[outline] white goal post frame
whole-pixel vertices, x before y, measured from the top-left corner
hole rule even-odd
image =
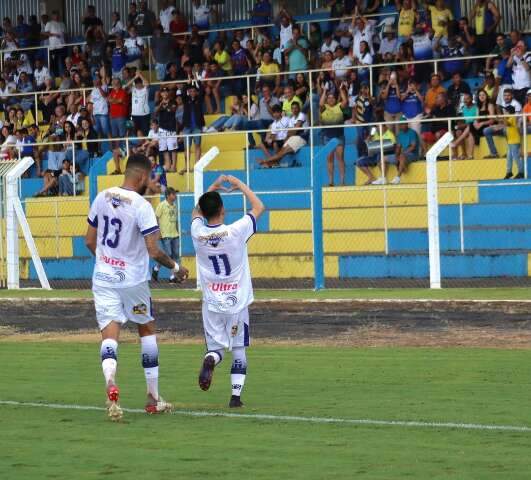
[[[23,210],[19,195],[19,181],[22,175],[33,165],[34,161],[32,157],[24,157],[19,161],[9,170],[5,176],[6,214],[6,249],[7,271],[7,289],[20,289],[20,283],[19,248],[18,227],[20,226],[30,253],[42,288],[49,290],[51,289],[39,255],[28,223]]]
[[[439,213],[437,167],[437,159],[444,149],[448,147],[454,138],[449,131],[430,148],[426,155],[427,199],[428,225],[429,253],[429,263],[430,285],[430,289],[441,289],[440,244],[439,239]]]

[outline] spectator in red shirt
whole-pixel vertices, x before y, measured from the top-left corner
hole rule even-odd
[[[120,80],[116,76],[112,80],[112,89],[107,98],[109,105],[110,126],[111,130],[111,137],[116,138],[122,138],[126,136],[126,122],[129,112],[129,98],[127,92],[122,87]],[[120,142],[113,142],[113,155],[115,163],[115,171],[111,174],[121,174],[120,161],[121,155],[120,146]]]
[[[188,23],[185,16],[181,13],[179,9],[174,9],[172,12],[172,19],[170,22],[170,33],[174,34],[188,32]]]

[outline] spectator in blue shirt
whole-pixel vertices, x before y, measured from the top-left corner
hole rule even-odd
[[[253,66],[249,57],[249,53],[243,48],[238,40],[233,40],[231,58],[234,75],[246,75]],[[246,91],[246,82],[244,78],[241,78],[232,80],[233,95],[243,95]]]
[[[250,12],[251,20],[252,25],[260,25],[269,24],[271,21],[271,17],[272,9],[269,0],[256,0],[255,4]]]
[[[402,174],[406,172],[409,164],[419,159],[420,145],[419,137],[416,132],[406,123],[399,124],[399,132],[396,139],[395,154],[387,157],[386,162],[390,164],[397,164],[397,174],[391,182],[391,184],[400,184]],[[403,122],[408,120],[404,117],[400,117]]]
[[[407,90],[401,94],[401,102],[402,108],[401,110],[404,116],[409,122],[409,127],[415,131],[420,139],[421,137],[421,131],[422,125],[420,121],[423,115],[424,106],[423,108],[424,98],[419,91],[417,83],[414,79],[409,79]]]
[[[127,62],[127,52],[125,47],[123,37],[117,33],[116,37],[116,44],[112,51],[111,63],[112,65],[112,76],[122,79],[122,71],[125,66]]]
[[[309,42],[301,34],[300,26],[293,26],[292,31],[292,39],[287,42],[284,52],[289,71],[292,72],[308,69],[308,54]]]
[[[30,29],[29,25],[24,22],[24,15],[17,15],[17,24],[14,29],[18,44],[20,48],[24,48],[29,46],[29,39]]]

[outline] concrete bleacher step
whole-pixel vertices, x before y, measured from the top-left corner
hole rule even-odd
[[[203,133],[201,142],[203,151],[206,152],[210,148],[216,146],[221,150],[219,151],[228,150],[232,151],[237,150],[243,150],[246,146],[246,132],[240,132],[228,133],[224,132],[222,133]]]
[[[468,252],[464,254],[457,254],[441,253],[441,277],[447,279],[456,278],[514,277],[529,277],[529,261],[530,257],[527,252],[512,252],[502,253],[496,251]],[[343,256],[339,258],[339,278],[429,278],[429,261],[427,252],[387,255],[382,254],[378,255],[359,255]]]
[[[26,217],[30,218],[37,217],[55,217],[56,215],[60,217],[81,216],[85,218],[88,214],[90,206],[89,196],[77,196],[66,199],[63,197],[51,197],[29,198],[24,201]]]
[[[359,187],[360,188],[345,187],[325,188],[323,192],[323,208],[366,207],[382,206],[385,204],[388,206],[427,205],[427,199],[426,186],[421,184],[417,188],[407,185],[394,185]],[[438,193],[439,204],[458,204],[460,195],[459,187],[452,184],[441,184]],[[478,203],[478,187],[476,183],[472,183],[461,187],[461,199],[463,203]]]

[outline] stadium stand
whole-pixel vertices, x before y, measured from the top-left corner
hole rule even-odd
[[[501,193],[481,186],[502,179],[517,181],[527,175],[527,122],[521,122],[531,110],[531,53],[527,49],[527,38],[518,31],[498,32],[500,17],[496,2],[478,0],[468,12],[460,12],[453,3],[404,0],[381,6],[379,1],[330,1],[330,11],[296,18],[284,8],[274,17],[268,0],[258,0],[249,19],[230,30],[205,32],[175,9],[147,15],[152,25],[140,30],[134,14],[120,21],[115,13],[112,30],[105,31],[100,17],[113,13],[88,9],[84,19],[84,45],[62,47],[68,36],[58,11],[44,22],[4,19],[2,30],[2,72],[0,80],[0,152],[3,158],[32,155],[37,165],[21,183],[27,214],[50,279],[90,278],[93,263],[82,241],[90,201],[98,191],[120,183],[128,152],[142,151],[155,158],[152,193],[163,193],[167,185],[185,193],[193,187],[193,163],[214,144],[222,151],[207,171],[206,182],[227,171],[249,181],[255,191],[264,191],[268,209],[251,248],[253,276],[266,278],[272,268],[283,278],[307,278],[312,276],[311,218],[309,196],[279,192],[310,189],[313,158],[329,138],[339,138],[342,144],[330,158],[332,169],[324,195],[326,275],[331,278],[369,278],[426,276],[427,261],[425,170],[422,160],[427,148],[449,127],[458,139],[439,166],[439,182],[443,183],[441,218],[442,268],[446,276],[529,276],[531,233],[521,203],[530,201],[528,189],[518,186]],[[194,254],[187,228],[192,199],[184,195],[181,201],[182,250],[185,257]],[[460,253],[459,215],[466,217],[466,253]],[[259,164],[284,146],[291,146],[288,154],[263,166]],[[516,145],[515,170],[507,166],[508,144]],[[386,176],[380,172],[380,134],[385,144]],[[35,279],[35,272],[24,248],[26,278]],[[47,197],[74,195],[76,199],[58,205]],[[396,165],[406,150],[408,168],[398,172]],[[291,119],[293,102],[298,102],[303,115]],[[273,244],[276,258],[264,257]],[[272,19],[273,26],[256,27]],[[345,177],[339,176],[344,161]]]

